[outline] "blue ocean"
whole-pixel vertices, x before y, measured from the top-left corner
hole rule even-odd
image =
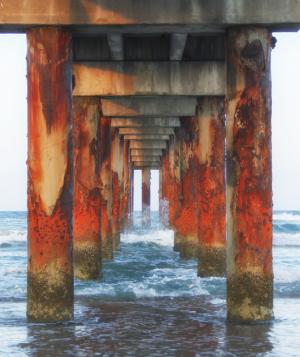
[[[223,278],[198,278],[196,260],[180,260],[177,252],[173,252],[173,232],[164,228],[159,221],[158,213],[152,211],[151,226],[146,229],[142,228],[140,212],[134,213],[134,226],[122,235],[121,250],[115,253],[115,260],[104,264],[104,279],[96,282],[75,282],[75,318],[73,322],[45,324],[26,323],[26,265],[27,261],[26,224],[26,212],[0,212],[0,356],[204,356],[300,356],[300,211],[275,211],[274,216],[274,247],[273,251],[274,281],[274,307],[275,319],[271,324],[239,325],[226,323],[226,284]]]

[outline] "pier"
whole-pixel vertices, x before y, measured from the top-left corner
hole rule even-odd
[[[297,31],[300,27],[300,0],[220,0],[162,0],[137,2],[133,0],[80,0],[76,1],[50,0],[45,3],[38,0],[2,0],[0,10],[0,33],[27,33],[28,94],[28,320],[36,322],[69,320],[73,318],[74,298],[73,278],[84,280],[102,279],[102,260],[113,260],[114,252],[120,248],[120,235],[130,224],[130,217],[133,210],[134,170],[142,170],[142,200],[144,225],[150,224],[150,191],[151,169],[160,169],[160,212],[168,211],[168,226],[175,231],[174,247],[182,259],[198,259],[198,277],[227,277],[227,317],[229,321],[245,322],[268,321],[273,317],[271,117],[271,52],[276,43],[272,31]]]

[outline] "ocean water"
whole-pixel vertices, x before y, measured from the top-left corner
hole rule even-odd
[[[122,235],[121,251],[116,253],[114,261],[105,263],[104,268],[104,279],[96,282],[75,282],[75,318],[73,322],[45,324],[26,323],[26,212],[0,212],[0,356],[218,356],[300,356],[300,211],[274,212],[274,306],[275,320],[269,324],[243,325],[226,323],[226,288],[225,279],[217,278],[209,278],[201,279],[196,276],[196,260],[182,261],[173,249],[173,232],[162,227],[157,213],[152,213],[152,225],[147,229],[142,229],[140,213],[135,213],[133,229]]]

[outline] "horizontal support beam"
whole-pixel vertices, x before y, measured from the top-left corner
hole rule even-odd
[[[145,168],[145,167],[153,169],[159,169],[160,167],[160,162],[154,163],[156,162],[137,162],[133,163],[133,169]]]
[[[74,96],[124,96],[143,95],[148,96],[167,95],[171,96],[175,95],[196,96],[221,96],[225,95],[225,64],[222,62],[86,62],[74,64],[73,69],[75,87],[73,93]]]
[[[173,34],[171,35],[170,52],[170,60],[177,61],[181,61],[183,56],[184,51],[186,44],[187,38],[187,34],[183,33],[179,33],[181,34]]]
[[[166,96],[164,97],[132,97],[110,98],[101,99],[103,115],[109,117],[139,117],[143,116],[148,117],[174,117],[194,116],[196,112],[197,98],[193,97],[172,97]]]
[[[174,129],[172,128],[158,127],[149,127],[139,128],[135,128],[129,127],[131,128],[120,128],[119,130],[119,134],[122,135],[141,135],[139,136],[148,135],[174,135]]]
[[[133,161],[133,166],[139,165],[150,166],[157,166],[157,168],[160,164],[160,161]]]
[[[161,135],[157,134],[159,135],[124,135],[124,140],[142,140],[140,141],[149,140],[169,140],[169,135]]]
[[[126,128],[143,128],[141,129],[154,127],[169,128],[180,127],[180,122],[179,118],[112,118],[111,121],[111,127]]]
[[[132,149],[131,152],[131,156],[161,156],[163,152],[163,150],[161,149]]]
[[[82,28],[91,27],[120,25],[125,26],[166,26],[173,25],[186,27],[194,25],[201,29],[218,25],[222,28],[237,25],[255,24],[280,29],[287,29],[294,25],[300,25],[300,0],[263,0],[208,0],[167,0],[145,1],[139,3],[135,0],[121,0],[117,1],[103,0],[84,1],[80,0],[73,1],[67,0],[49,0],[45,2],[40,0],[1,0],[0,29],[3,31],[8,28],[12,30],[24,30],[30,27],[47,25],[58,26],[68,26],[72,25],[72,29],[78,30]]]
[[[121,34],[109,34],[107,37],[107,39],[109,46],[111,54],[111,58],[115,61],[124,61],[123,39]]]
[[[161,156],[149,155],[131,155],[131,161],[140,162],[148,161],[153,161],[160,162],[161,158]]]
[[[130,149],[166,149],[167,145],[166,141],[152,140],[154,141],[147,140],[149,141],[131,140],[130,143]]]

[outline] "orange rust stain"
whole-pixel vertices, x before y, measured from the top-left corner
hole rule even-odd
[[[182,196],[181,207],[177,217],[175,220],[175,228],[179,234],[193,236],[195,240],[198,240],[198,213],[199,191],[200,189],[199,184],[200,166],[199,159],[196,152],[199,139],[198,130],[198,121],[196,117],[192,117],[190,118],[185,118],[181,120],[181,127],[182,129],[178,138],[181,142],[180,167],[181,165],[181,180]]]
[[[120,190],[118,174],[117,173],[113,171],[112,174],[112,232],[113,234],[118,233],[120,229],[119,225],[120,221],[119,212],[120,214]]]
[[[199,237],[201,245],[209,247],[212,246],[225,247],[226,235],[226,213],[225,190],[225,120],[222,109],[223,103],[216,103],[218,112],[212,113],[210,118],[203,118],[201,119],[209,121],[209,156],[200,166],[199,179]],[[200,139],[199,151],[208,149],[202,147]],[[210,100],[217,101],[217,99],[208,99]]]
[[[256,89],[245,90],[237,106],[236,115],[237,119],[234,126],[234,153],[239,165],[239,174],[236,189],[236,209],[239,215],[236,218],[237,249],[239,253],[237,263],[240,266],[246,265],[253,266],[264,266],[264,271],[268,272],[272,270],[271,250],[272,250],[272,240],[264,237],[272,237],[272,194],[270,154],[271,132],[270,123],[266,123],[261,113],[265,111],[260,90],[258,86]]]
[[[234,251],[236,268],[242,270],[253,269],[260,270],[265,274],[272,274],[272,180],[271,157],[271,97],[270,68],[271,34],[263,30],[256,31],[255,36],[239,31],[232,37],[233,45],[229,52],[229,62],[236,72],[233,78],[229,78],[230,108],[235,104],[234,110],[229,114],[233,124],[232,131],[233,139],[231,151],[232,159],[229,168],[230,184],[233,192],[231,204],[235,250]]]
[[[66,273],[72,273],[72,160],[71,113],[71,63],[70,58],[71,38],[69,34],[55,29],[44,28],[30,30],[27,35],[28,43],[28,53],[27,57],[28,67],[28,252],[29,258],[28,271],[32,273],[39,272],[51,265],[54,265]]]
[[[101,233],[102,243],[106,240],[111,239],[111,220],[112,198],[112,186],[111,163],[111,132],[110,119],[105,117],[100,117],[100,131],[101,153],[100,177],[101,193]]]
[[[130,150],[129,145],[129,141],[126,141],[124,145],[124,151],[123,155],[124,161],[123,159],[124,164],[123,169],[123,193],[122,206],[121,210],[122,210],[121,216],[122,216],[123,223],[126,223],[128,216],[129,211],[130,193],[130,171],[129,156]]]
[[[74,210],[73,208],[74,220],[73,228],[74,234],[74,242],[75,246],[81,243],[92,242],[100,245],[100,206],[101,202],[100,181],[100,128],[98,103],[95,99],[83,98],[75,98],[73,107],[74,139]]]
[[[174,170],[171,169],[170,164],[170,153],[168,150],[164,156],[162,162],[162,172],[163,170],[162,179],[162,198],[167,200],[169,203],[169,222],[171,226],[173,226],[180,209],[181,185],[180,181],[178,179],[175,175]]]

